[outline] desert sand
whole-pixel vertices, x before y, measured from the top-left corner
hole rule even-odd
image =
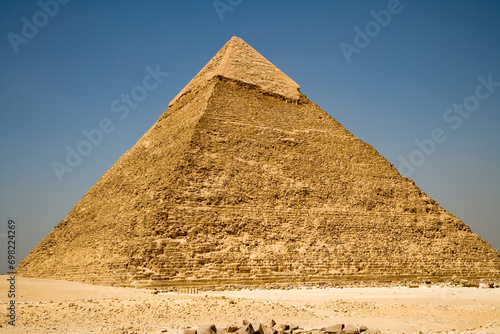
[[[100,286],[60,280],[38,279],[16,277],[16,328],[7,324],[8,287],[7,276],[0,277],[0,332],[13,333],[160,333],[182,333],[183,328],[213,323],[220,327],[240,324],[244,320],[266,322],[273,318],[276,322],[299,325],[306,329],[319,328],[340,323],[350,323],[378,330],[382,333],[470,333],[500,333],[500,289],[461,288],[435,285],[416,288],[398,287],[344,288],[311,288],[299,287],[288,290],[201,291],[197,294],[181,294],[174,292],[156,292],[150,289]]]

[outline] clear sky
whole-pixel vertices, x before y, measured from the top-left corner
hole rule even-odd
[[[301,91],[358,137],[371,145],[441,205],[461,219],[495,248],[500,249],[500,149],[500,1],[426,1],[422,0],[340,1],[257,1],[253,0],[187,1],[141,1],[49,0],[34,1],[4,0],[0,2],[0,253],[0,272],[6,271],[6,237],[8,220],[13,217],[17,224],[17,260],[21,260],[58,224],[96,181],[153,125],[172,99],[232,36],[241,37],[301,86]],[[108,131],[89,148],[78,144],[87,138],[83,133],[101,127]],[[80,161],[72,160],[72,168],[65,162],[69,149],[87,153]],[[53,169],[54,161],[71,168],[58,177]],[[122,100],[122,94],[132,96],[128,106]],[[149,72],[157,72],[155,81],[153,76],[143,81]]]

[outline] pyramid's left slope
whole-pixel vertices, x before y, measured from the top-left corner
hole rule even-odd
[[[160,193],[152,190],[162,189],[163,194],[174,191],[168,187],[173,184],[176,177],[176,165],[183,160],[182,156],[188,152],[191,138],[202,115],[213,89],[214,83],[208,83],[203,89],[186,95],[164,113],[149,131],[107,171],[73,208],[68,215],[19,265],[18,272],[24,276],[39,277],[55,277],[104,283],[116,283],[117,279],[127,280],[126,274],[134,248],[130,247],[134,236],[141,233],[139,226],[143,226],[142,222],[153,214],[150,203],[163,200],[155,197]],[[154,231],[143,231],[143,235],[154,234]]]

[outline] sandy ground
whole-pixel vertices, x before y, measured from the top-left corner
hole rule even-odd
[[[165,329],[171,334],[179,333],[185,327],[214,323],[218,326],[239,325],[243,319],[266,322],[273,318],[276,322],[299,325],[305,329],[318,328],[339,323],[351,323],[379,330],[383,333],[471,333],[500,333],[500,289],[457,288],[436,286],[415,288],[345,288],[274,290],[254,290],[203,292],[196,294],[161,293],[153,294],[151,290],[141,289],[96,286],[74,282],[16,277],[16,328],[7,324],[8,288],[7,276],[0,276],[0,332],[11,333],[160,333]]]

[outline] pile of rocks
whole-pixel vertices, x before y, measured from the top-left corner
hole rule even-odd
[[[231,326],[224,328],[217,328],[214,324],[201,326],[197,329],[191,328],[184,329],[184,334],[227,334],[231,333],[238,334],[379,334],[380,332],[376,330],[369,329],[365,326],[357,326],[350,324],[338,324],[318,329],[312,329],[306,330],[298,326],[287,324],[278,324],[273,320],[266,324],[258,323],[251,323],[245,320],[241,326]]]

